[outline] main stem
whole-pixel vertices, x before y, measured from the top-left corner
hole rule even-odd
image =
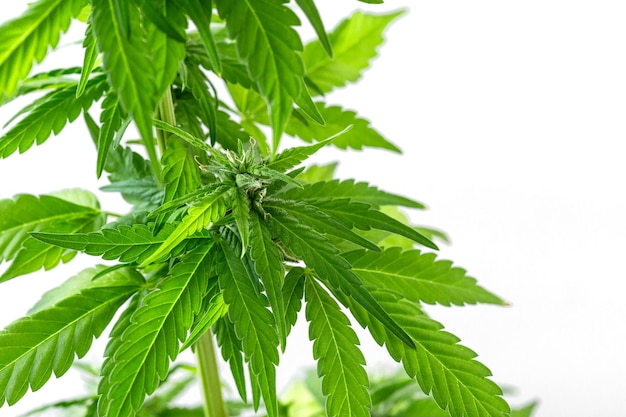
[[[224,401],[222,396],[221,385],[212,334],[209,329],[198,341],[196,345],[196,353],[198,364],[198,371],[202,386],[202,390],[204,398],[204,411],[206,417],[228,417]]]
[[[196,350],[198,374],[201,382],[204,401],[204,411],[206,417],[228,417],[224,401],[222,396],[221,385],[217,364],[215,347],[214,347],[212,334],[209,329],[196,343]],[[160,120],[176,127],[176,120],[171,92],[168,88],[158,106],[157,116]],[[169,135],[162,131],[157,130],[157,142],[162,155],[165,150],[167,139]]]

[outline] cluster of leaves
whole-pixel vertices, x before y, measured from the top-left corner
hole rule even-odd
[[[114,263],[87,269],[45,295],[27,316],[12,323],[0,333],[0,404],[15,404],[29,389],[38,390],[54,375],[59,376],[88,351],[93,340],[112,324],[93,411],[99,416],[122,417],[137,415],[145,400],[167,378],[171,365],[183,350],[196,347],[207,332],[214,333],[223,357],[229,364],[239,395],[258,409],[262,401],[269,417],[280,416],[276,390],[276,366],[301,309],[305,310],[328,416],[368,416],[375,405],[358,340],[346,311],[373,336],[436,403],[452,416],[501,416],[510,413],[501,391],[474,353],[424,312],[421,304],[461,305],[478,303],[505,304],[460,269],[423,248],[437,249],[428,230],[415,228],[393,214],[398,207],[423,208],[420,203],[361,182],[334,179],[332,166],[304,168],[301,163],[324,146],[347,148],[378,147],[397,152],[397,148],[353,111],[325,103],[324,94],[359,79],[382,41],[383,30],[402,12],[379,15],[356,12],[327,34],[313,0],[295,1],[319,37],[304,46],[296,29],[301,20],[284,0],[211,1],[187,0],[38,0],[20,17],[0,25],[0,97],[4,103],[24,94],[40,94],[16,116],[0,141],[0,159],[41,144],[82,113],[97,151],[96,175],[108,174],[107,191],[118,192],[133,206],[128,213],[111,219],[90,191],[74,190],[42,196],[22,195],[0,201],[0,261],[11,262],[0,277],[0,282],[66,262],[79,251]],[[84,64],[79,68],[64,68],[27,77],[34,62],[40,62],[72,21],[85,21]],[[279,151],[284,135],[300,138],[310,144]],[[131,121],[137,128],[140,141],[128,137]],[[230,104],[217,96],[219,80]],[[99,102],[98,122],[88,111]],[[146,152],[134,151],[136,143]]]
[[[370,385],[369,390],[372,402],[371,417],[445,417],[450,415],[438,406],[432,398],[414,389],[414,381],[406,376],[403,371],[391,373],[370,376]],[[180,405],[181,397],[191,389],[196,379],[196,369],[191,365],[179,364],[172,368],[168,377],[154,394],[149,397],[138,411],[139,417],[204,417],[203,407],[199,404],[190,404]],[[302,378],[293,381],[279,399],[279,417],[325,417],[325,396],[319,379],[314,371],[307,371]],[[96,417],[96,406],[98,398],[95,389],[97,385],[98,369],[79,362],[74,365],[82,371],[89,388],[88,394],[76,399],[59,401],[39,407],[19,417],[43,417],[55,411],[61,412],[66,416]],[[268,416],[263,410],[256,411],[248,404],[236,398],[225,403],[230,417],[249,416]],[[531,402],[511,410],[511,417],[532,417],[535,413],[538,402]]]

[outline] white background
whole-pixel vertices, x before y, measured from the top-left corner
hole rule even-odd
[[[521,2],[501,1],[420,1],[387,32],[388,43],[361,83],[330,96],[328,101],[355,109],[405,152],[403,157],[385,151],[325,152],[318,161],[341,159],[340,176],[358,178],[427,203],[429,211],[411,213],[414,222],[443,228],[452,237],[452,245],[442,247],[440,255],[467,269],[481,284],[509,301],[512,307],[429,308],[430,313],[479,354],[479,359],[490,367],[497,382],[518,388],[514,403],[539,399],[538,417],[625,416],[626,328],[624,253],[626,247],[624,138],[626,131],[626,7],[622,1],[532,0]],[[19,192],[42,193],[75,186],[95,190],[103,183],[94,181],[95,152],[79,119],[61,138],[51,138],[42,146],[0,162],[0,198],[8,198]],[[0,326],[23,315],[46,289],[95,261],[88,259],[50,274],[34,274],[2,284],[0,291]],[[25,397],[14,409],[0,408],[0,416],[13,416],[57,395],[70,396],[80,390],[80,380],[70,374]],[[290,341],[279,370],[283,387],[296,370],[312,363],[305,330],[301,327]],[[355,2],[318,2],[328,28],[354,8],[382,11],[410,5],[407,0],[374,7]],[[369,365],[388,368],[390,361],[364,337]],[[3,2],[3,16],[15,15],[23,6],[23,2]],[[120,201],[106,194],[101,198],[106,209],[115,210]],[[64,65],[75,56],[65,47],[58,62],[49,65]],[[0,121],[6,120],[16,108],[0,108]]]

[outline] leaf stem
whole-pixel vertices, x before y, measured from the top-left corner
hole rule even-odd
[[[158,116],[160,120],[173,126],[176,126],[176,120],[173,101],[171,91],[172,90],[168,88],[165,92],[158,106]],[[169,135],[170,134],[159,129],[157,129],[157,139],[158,145],[162,155],[166,148],[166,140]]]
[[[212,333],[209,329],[198,341],[196,345],[196,353],[198,364],[199,375],[201,382],[204,401],[204,411],[206,417],[228,417],[228,415],[222,395],[221,386],[217,364],[215,347],[214,346]]]

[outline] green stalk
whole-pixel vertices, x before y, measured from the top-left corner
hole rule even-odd
[[[201,382],[204,401],[204,411],[206,417],[228,417],[228,415],[222,395],[221,386],[216,358],[216,353],[213,341],[212,333],[209,329],[196,343],[196,353],[198,364],[198,371]]]
[[[176,120],[171,90],[168,88],[165,92],[158,106],[158,117],[160,120],[173,126],[176,126]],[[159,149],[162,155],[166,148],[166,140],[169,135],[168,133],[161,130],[157,128],[157,140]]]

